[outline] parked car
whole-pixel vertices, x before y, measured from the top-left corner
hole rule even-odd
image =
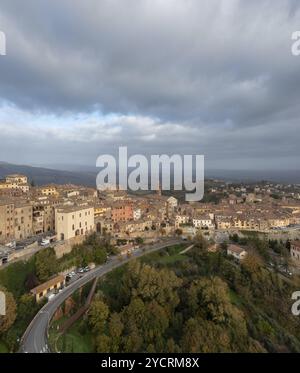
[[[50,294],[48,297],[48,301],[54,300],[53,299],[55,296],[55,294]]]
[[[50,244],[50,240],[48,239],[42,239],[41,243],[39,244],[42,246],[46,246]]]

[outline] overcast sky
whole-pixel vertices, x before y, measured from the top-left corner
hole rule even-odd
[[[130,153],[153,154],[162,153],[205,154],[207,167],[228,169],[297,168],[300,154],[300,57],[291,55],[292,32],[300,29],[300,1],[296,0],[92,0],[27,0],[23,2],[12,0],[1,0],[0,13],[0,28],[7,36],[7,55],[0,58],[0,161],[33,164],[85,164],[93,167],[99,154],[114,153],[118,145],[127,145]]]

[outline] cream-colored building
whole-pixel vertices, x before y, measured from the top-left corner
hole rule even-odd
[[[88,234],[95,231],[94,208],[89,206],[63,206],[55,208],[55,227],[57,235],[58,240],[68,240],[76,236],[80,236]]]
[[[36,302],[38,302],[48,295],[55,293],[55,292],[64,287],[65,283],[65,278],[63,275],[59,275],[40,285],[39,285],[31,290],[31,293],[35,296],[36,300]]]
[[[13,202],[7,199],[2,199],[4,200],[0,200],[0,244],[3,244],[8,243],[14,240],[14,206]]]
[[[27,202],[21,202],[17,201],[15,204],[14,209],[14,224],[15,228],[14,231],[15,239],[17,240],[21,240],[29,237],[33,235],[33,208],[31,204]]]
[[[39,190],[40,193],[45,196],[58,196],[59,194],[56,186],[54,185],[45,185],[47,186],[40,187]]]
[[[167,201],[167,206],[168,210],[172,211],[173,210],[178,206],[178,200],[174,197],[172,196],[168,198]]]
[[[20,190],[24,193],[30,192],[29,191],[30,187],[29,186],[27,177],[23,175],[15,174],[13,175],[9,175],[5,177],[5,179],[0,181],[0,190]]]
[[[239,260],[244,260],[247,255],[248,254],[246,250],[239,246],[238,245],[230,244],[227,249],[227,255],[232,256],[236,259]]]
[[[176,215],[175,219],[175,223],[177,227],[178,227],[183,224],[188,224],[190,221],[190,216],[186,215],[178,215],[180,214]]]
[[[207,228],[211,229],[215,227],[213,219],[208,215],[202,215],[204,216],[200,216],[193,218],[193,226],[197,228]]]
[[[44,212],[42,207],[40,206],[36,206],[34,207],[33,208],[33,232],[35,235],[40,234],[44,232]]]
[[[2,190],[13,189],[13,185],[12,183],[8,183],[4,180],[1,180],[0,183],[0,190]]]
[[[18,201],[2,200],[0,203],[0,243],[8,243],[14,240],[20,240],[25,239],[32,236],[33,232],[32,225],[33,221],[32,217],[33,213],[31,204],[25,201]]]
[[[95,218],[107,217],[108,216],[110,211],[111,211],[111,206],[109,206],[105,204],[95,204],[94,207],[94,214]]]
[[[28,179],[27,176],[19,174],[11,174],[13,175],[8,175],[5,177],[6,183],[17,184],[26,184],[28,183]]]
[[[30,189],[29,184],[25,183],[26,184],[18,184],[15,189],[21,190],[23,193],[28,193]]]

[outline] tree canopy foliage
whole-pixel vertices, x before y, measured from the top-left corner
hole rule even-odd
[[[267,270],[261,255],[249,255],[241,266],[227,258],[223,250],[214,253],[208,252],[206,239],[200,235],[195,238],[195,247],[189,251],[185,260],[173,262],[157,260],[158,253],[152,255],[156,260],[136,261],[130,262],[118,276],[110,277],[108,291],[104,291],[94,300],[88,319],[89,324],[98,317],[94,315],[99,308],[100,328],[93,329],[95,350],[99,352],[266,352],[288,351],[300,353],[300,325],[290,311],[289,296],[293,290],[293,286],[281,280],[278,275]],[[166,249],[161,255],[169,256],[172,251]]]

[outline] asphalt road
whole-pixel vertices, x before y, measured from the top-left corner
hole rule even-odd
[[[66,287],[51,300],[46,304],[42,308],[37,314],[32,321],[25,332],[21,340],[21,346],[19,351],[22,353],[44,353],[51,352],[48,345],[48,333],[49,323],[55,312],[64,301],[69,297],[78,289],[97,277],[101,277],[114,269],[123,265],[133,259],[161,249],[165,248],[174,244],[181,243],[182,239],[171,239],[157,244],[153,245],[145,250],[139,249],[134,252],[130,258],[125,257],[121,262],[118,257],[113,257],[105,264],[95,268],[71,284]]]

